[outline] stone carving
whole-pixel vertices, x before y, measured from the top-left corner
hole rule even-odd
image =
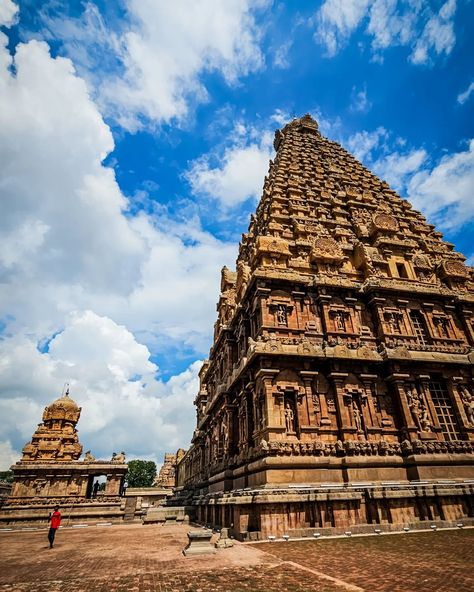
[[[280,304],[276,306],[276,318],[279,325],[283,325],[287,327],[288,321],[287,309],[285,305]]]
[[[352,408],[354,420],[354,424],[358,433],[362,433],[363,431],[363,417],[361,412],[356,402],[353,399],[352,404]]]
[[[84,462],[89,462],[87,463],[93,462],[96,460],[95,456],[92,455],[90,450],[85,451]]]
[[[118,453],[113,452],[111,461],[114,462],[121,463],[125,463],[125,454],[122,450],[122,452]]]
[[[431,431],[431,425],[426,407],[423,402],[415,387],[406,387],[406,393],[407,401],[414,421],[419,431],[427,432]]]
[[[118,464],[97,460],[88,449],[84,456],[84,460],[79,460],[82,453],[82,446],[79,441],[76,426],[79,419],[81,410],[71,398],[68,389],[63,395],[45,408],[42,422],[35,431],[30,442],[24,446],[22,459],[12,466],[14,478],[11,494],[2,509],[13,506],[20,517],[29,521],[44,520],[44,507],[35,509],[36,497],[41,505],[63,504],[64,500],[75,507],[75,515],[84,518],[89,510],[84,511],[77,507],[83,504],[90,504],[95,501],[93,482],[98,473],[107,474],[107,480],[104,495],[100,497],[100,503],[110,503],[106,514],[114,519],[121,518],[120,499],[122,483],[128,468],[124,462]]]
[[[388,214],[384,213],[381,213],[374,216],[373,221],[373,225],[375,229],[380,230],[392,232],[396,232],[398,229],[398,224],[396,218]]]
[[[474,397],[466,386],[460,384],[460,393],[466,416],[468,423],[472,426],[474,426]]]
[[[295,431],[295,421],[294,412],[288,400],[285,404],[285,408],[284,412],[285,418],[285,425],[287,433],[294,433]]]
[[[237,260],[238,275],[245,280],[246,290],[236,289],[235,309],[225,322],[218,315],[222,329],[217,333],[201,377],[201,386],[197,399],[198,421],[191,448],[177,468],[177,479],[183,499],[199,499],[201,516],[215,516],[225,528],[233,512],[219,511],[220,497],[247,495],[245,484],[287,483],[289,477],[317,482],[323,477],[319,469],[329,457],[359,456],[357,463],[347,463],[342,474],[341,464],[334,462],[334,476],[342,482],[363,476],[369,480],[405,480],[408,465],[428,479],[434,475],[432,465],[418,462],[417,454],[470,454],[474,444],[450,439],[471,437],[471,428],[447,434],[436,399],[445,397],[443,388],[433,391],[426,376],[436,372],[445,383],[456,375],[462,383],[469,379],[467,363],[472,339],[469,313],[474,299],[474,280],[468,281],[462,259],[425,218],[338,145],[315,133],[310,119],[292,121],[276,137],[277,154],[265,180],[262,197],[247,233],[243,234]],[[218,459],[214,426],[231,409],[229,456]],[[243,537],[250,537],[249,526],[265,528],[268,503],[253,504],[251,516],[242,520]],[[405,392],[391,382],[415,375],[424,389],[418,391],[410,381]],[[471,398],[459,392],[468,425],[474,427]],[[226,271],[221,290],[224,302],[232,302],[230,272]],[[444,459],[446,473],[464,479],[456,459]],[[408,463],[382,463],[378,456],[415,455]],[[411,311],[423,311],[426,324],[410,323]],[[297,525],[301,514],[286,507],[291,521]],[[292,456],[307,456],[303,471],[299,462],[292,466]],[[290,498],[282,486],[281,501],[288,504]],[[296,378],[282,381],[282,372],[292,373]],[[264,393],[266,398],[263,408],[256,399]],[[270,471],[264,459],[273,455]],[[449,322],[436,321],[442,312]]]
[[[341,248],[335,240],[331,238],[322,237],[315,240],[313,246],[311,253],[311,258],[314,260],[328,261],[332,262],[341,261],[343,258],[343,253]]]
[[[444,260],[441,264],[441,269],[445,276],[450,277],[464,279],[468,279],[469,273],[466,267],[463,263],[458,260],[448,259],[450,260]]]
[[[75,426],[79,419],[81,410],[69,396],[69,388],[64,395],[45,408],[43,415],[43,423],[39,425],[32,438],[31,442],[25,445],[23,449],[23,461],[48,461],[56,459],[67,460],[78,460],[82,452],[82,447],[79,442]]]

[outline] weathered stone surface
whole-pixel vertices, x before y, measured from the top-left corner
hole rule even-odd
[[[11,491],[0,511],[0,522],[14,523],[25,522],[46,521],[53,505],[59,505],[63,514],[68,520],[105,518],[110,519],[122,519],[123,513],[121,496],[124,477],[128,469],[123,452],[113,454],[110,461],[96,460],[90,451],[85,452],[84,460],[79,460],[82,450],[76,428],[81,410],[71,398],[68,390],[61,397],[45,408],[42,421],[33,435],[32,440],[23,447],[23,458],[10,468],[15,476]],[[106,477],[104,488],[99,490],[98,484],[94,486],[94,479],[100,476]]]
[[[214,547],[211,545],[212,531],[204,530],[193,530],[188,532],[188,544],[183,551],[183,555],[189,556],[196,555],[213,554],[216,552]]]
[[[215,546],[217,548],[228,548],[233,546],[234,544],[233,540],[229,537],[229,529],[227,528],[222,528],[220,532],[219,539],[216,541]]]
[[[474,272],[424,217],[342,148],[320,135],[316,122],[308,116],[292,121],[275,135],[277,153],[265,179],[262,198],[240,243],[235,273],[223,268],[213,346],[200,374],[200,389],[195,401],[198,416],[192,444],[177,466],[177,495],[198,507],[198,519],[205,523],[232,528],[235,535],[245,539],[315,526],[341,528],[354,524],[387,522],[395,525],[407,517],[414,520],[444,519],[465,516],[469,501],[460,481],[474,477],[474,390],[473,386],[474,298]],[[405,486],[420,479],[434,481],[447,478],[458,480],[451,497],[441,496],[435,501],[420,493],[406,495]],[[366,483],[359,496],[333,491],[325,499],[318,487],[327,484]],[[292,488],[305,485],[315,498],[296,495]],[[280,488],[270,502],[267,488]],[[383,482],[398,482],[396,487],[383,488]],[[369,496],[376,485],[381,497]]]

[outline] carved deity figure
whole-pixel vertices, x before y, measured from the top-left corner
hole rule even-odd
[[[439,337],[444,338],[449,338],[448,319],[443,317],[437,319],[437,326]]]
[[[239,415],[240,423],[239,421],[240,442],[242,445],[246,445],[247,441],[247,416],[246,409],[242,409]]]
[[[287,326],[288,322],[287,317],[287,310],[285,305],[278,305],[276,309],[276,316],[278,324],[281,325]]]
[[[431,425],[428,414],[426,408],[422,402],[416,388],[407,388],[406,391],[407,401],[414,421],[419,431],[431,431]]]
[[[346,332],[346,325],[345,321],[344,314],[343,312],[338,311],[334,313],[334,321],[337,332],[338,331]]]
[[[421,408],[420,424],[422,429],[422,431],[429,432],[431,431],[431,425],[426,407]]]
[[[84,462],[91,462],[95,461],[95,456],[92,455],[90,450],[85,451]]]
[[[293,432],[295,431],[294,427],[294,413],[288,400],[285,404],[285,425],[287,433]]]
[[[360,433],[363,431],[363,421],[362,414],[356,402],[354,400],[352,404],[353,410],[354,422],[357,432]]]
[[[401,331],[400,322],[400,318],[398,314],[396,313],[389,313],[387,318],[390,331],[390,333],[395,334],[399,334]]]
[[[229,441],[229,429],[227,423],[226,423],[222,425],[222,437],[223,449],[223,453],[226,454],[228,453]]]
[[[474,397],[466,386],[461,385],[460,390],[461,399],[463,404],[467,419],[470,425],[474,425]]]

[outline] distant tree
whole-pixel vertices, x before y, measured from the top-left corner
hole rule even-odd
[[[142,460],[132,460],[128,462],[128,472],[126,478],[129,487],[150,487],[152,484],[156,475],[157,471],[155,462]]]
[[[13,482],[13,472],[8,470],[6,471],[0,471],[0,480],[2,481],[9,482]]]

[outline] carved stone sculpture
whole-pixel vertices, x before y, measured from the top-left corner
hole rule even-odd
[[[295,431],[294,418],[294,413],[289,402],[285,402],[285,425],[287,433],[292,433]]]

